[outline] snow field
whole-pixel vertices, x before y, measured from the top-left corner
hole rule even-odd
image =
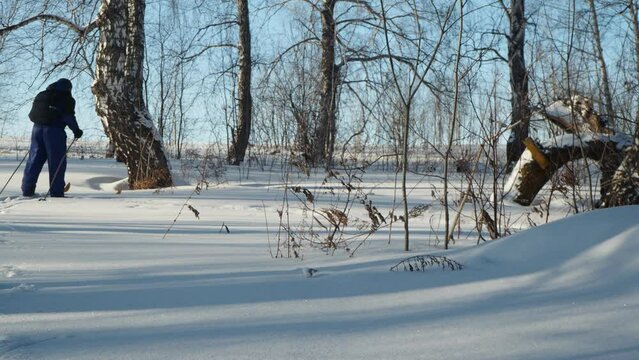
[[[600,210],[574,216],[475,247],[475,238],[461,239],[448,252],[436,247],[430,227],[439,210],[430,195],[430,187],[413,178],[413,203],[432,202],[433,208],[422,218],[413,221],[412,251],[405,254],[399,225],[395,228],[389,245],[387,229],[375,235],[351,258],[341,251],[329,256],[314,248],[302,248],[304,259],[272,259],[277,231],[277,210],[283,201],[281,174],[252,173],[249,179],[233,180],[200,193],[190,202],[200,213],[199,220],[187,209],[162,239],[194,186],[184,186],[158,191],[114,191],[114,187],[127,175],[124,168],[107,160],[71,160],[66,179],[73,184],[68,198],[43,201],[18,199],[20,177],[18,173],[0,198],[0,359],[545,359],[638,359],[639,351],[639,206]],[[389,268],[408,256],[428,253],[447,256],[466,265],[462,271],[390,272]],[[392,175],[371,173],[364,179],[382,213],[392,205]],[[0,178],[7,179],[17,164],[14,159],[0,160]],[[319,180],[296,178],[310,187]],[[304,268],[318,269],[311,277],[305,276]],[[527,209],[512,205],[514,216]],[[223,223],[231,232],[220,231]]]

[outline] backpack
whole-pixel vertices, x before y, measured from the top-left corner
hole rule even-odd
[[[37,94],[33,102],[29,117],[34,124],[43,125],[48,125],[61,116],[61,112],[56,103],[56,97],[54,92],[45,90]]]

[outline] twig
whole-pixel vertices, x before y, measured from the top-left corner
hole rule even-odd
[[[401,261],[397,264],[391,267],[389,271],[399,271],[401,267],[405,271],[421,271],[425,272],[427,268],[436,266],[441,267],[442,270],[447,270],[454,271],[463,269],[463,265],[453,260],[443,256],[425,255],[416,256],[410,257]]]
[[[269,229],[267,216],[266,209],[264,201],[262,201],[263,208],[265,220],[265,224],[267,232],[267,240],[269,251],[270,254],[273,259],[274,257],[274,256],[272,252],[270,240],[270,231]]]

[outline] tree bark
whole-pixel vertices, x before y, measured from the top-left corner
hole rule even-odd
[[[129,184],[131,189],[141,189],[171,186],[172,182],[168,161],[163,147],[162,140],[154,126],[143,97],[143,72],[144,46],[144,20],[145,0],[112,0],[101,5],[98,26],[100,34],[96,58],[96,71],[92,90],[96,100],[96,110],[108,132],[107,133],[114,145],[117,153],[121,155],[128,168]]]
[[[250,29],[248,0],[237,0],[238,15],[239,37],[238,52],[239,50],[239,60],[237,118],[237,127],[234,136],[229,154],[229,163],[233,165],[238,165],[244,160],[246,151],[249,145],[249,141],[251,129],[252,117],[251,72],[252,74],[251,43],[251,36]]]
[[[602,199],[602,206],[610,207],[615,206],[635,204],[639,204],[639,105],[638,103],[635,116],[634,145],[627,149],[623,161],[613,176],[610,194]],[[639,82],[639,24],[637,4],[635,0],[628,0],[628,11],[630,12],[634,35],[635,65],[635,69],[637,82]]]
[[[508,60],[510,71],[510,81],[512,94],[511,101],[512,114],[511,119],[512,130],[507,143],[507,166],[509,171],[524,151],[524,146],[522,142],[528,136],[530,119],[528,75],[525,62],[524,48],[525,44],[525,29],[526,25],[525,12],[525,0],[511,0],[511,5],[508,13],[510,25],[510,35],[508,38]]]
[[[321,11],[322,27],[322,37],[321,41],[322,55],[320,67],[320,105],[318,123],[314,135],[314,146],[313,159],[314,165],[325,162],[327,166],[330,165],[336,132],[336,95],[338,83],[338,68],[335,61],[335,47],[336,27],[334,16],[334,10],[337,0],[328,0],[323,2],[323,7]]]
[[[626,205],[634,205],[639,204],[639,145],[635,144],[625,150],[625,155],[621,164],[614,173],[610,182],[610,191],[602,197],[602,207],[610,207]]]

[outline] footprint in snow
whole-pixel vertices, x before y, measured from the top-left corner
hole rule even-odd
[[[8,292],[11,294],[23,292],[28,292],[35,291],[36,289],[35,285],[31,284],[20,284],[9,289]]]
[[[17,276],[21,275],[21,271],[16,268],[12,266],[3,266],[0,270],[0,275],[1,273],[3,277],[8,278],[13,278]]]
[[[306,267],[305,266],[302,270],[302,275],[307,278],[313,277],[318,271],[317,269]]]
[[[0,233],[0,245],[10,245],[14,243],[14,241],[8,238],[9,232],[4,232]],[[0,213],[2,213],[1,210]],[[13,229],[10,230],[13,231]]]
[[[11,358],[23,358],[20,354],[23,349],[51,340],[55,339],[57,337],[42,337],[38,338],[23,336],[12,337],[0,334],[0,359]]]

